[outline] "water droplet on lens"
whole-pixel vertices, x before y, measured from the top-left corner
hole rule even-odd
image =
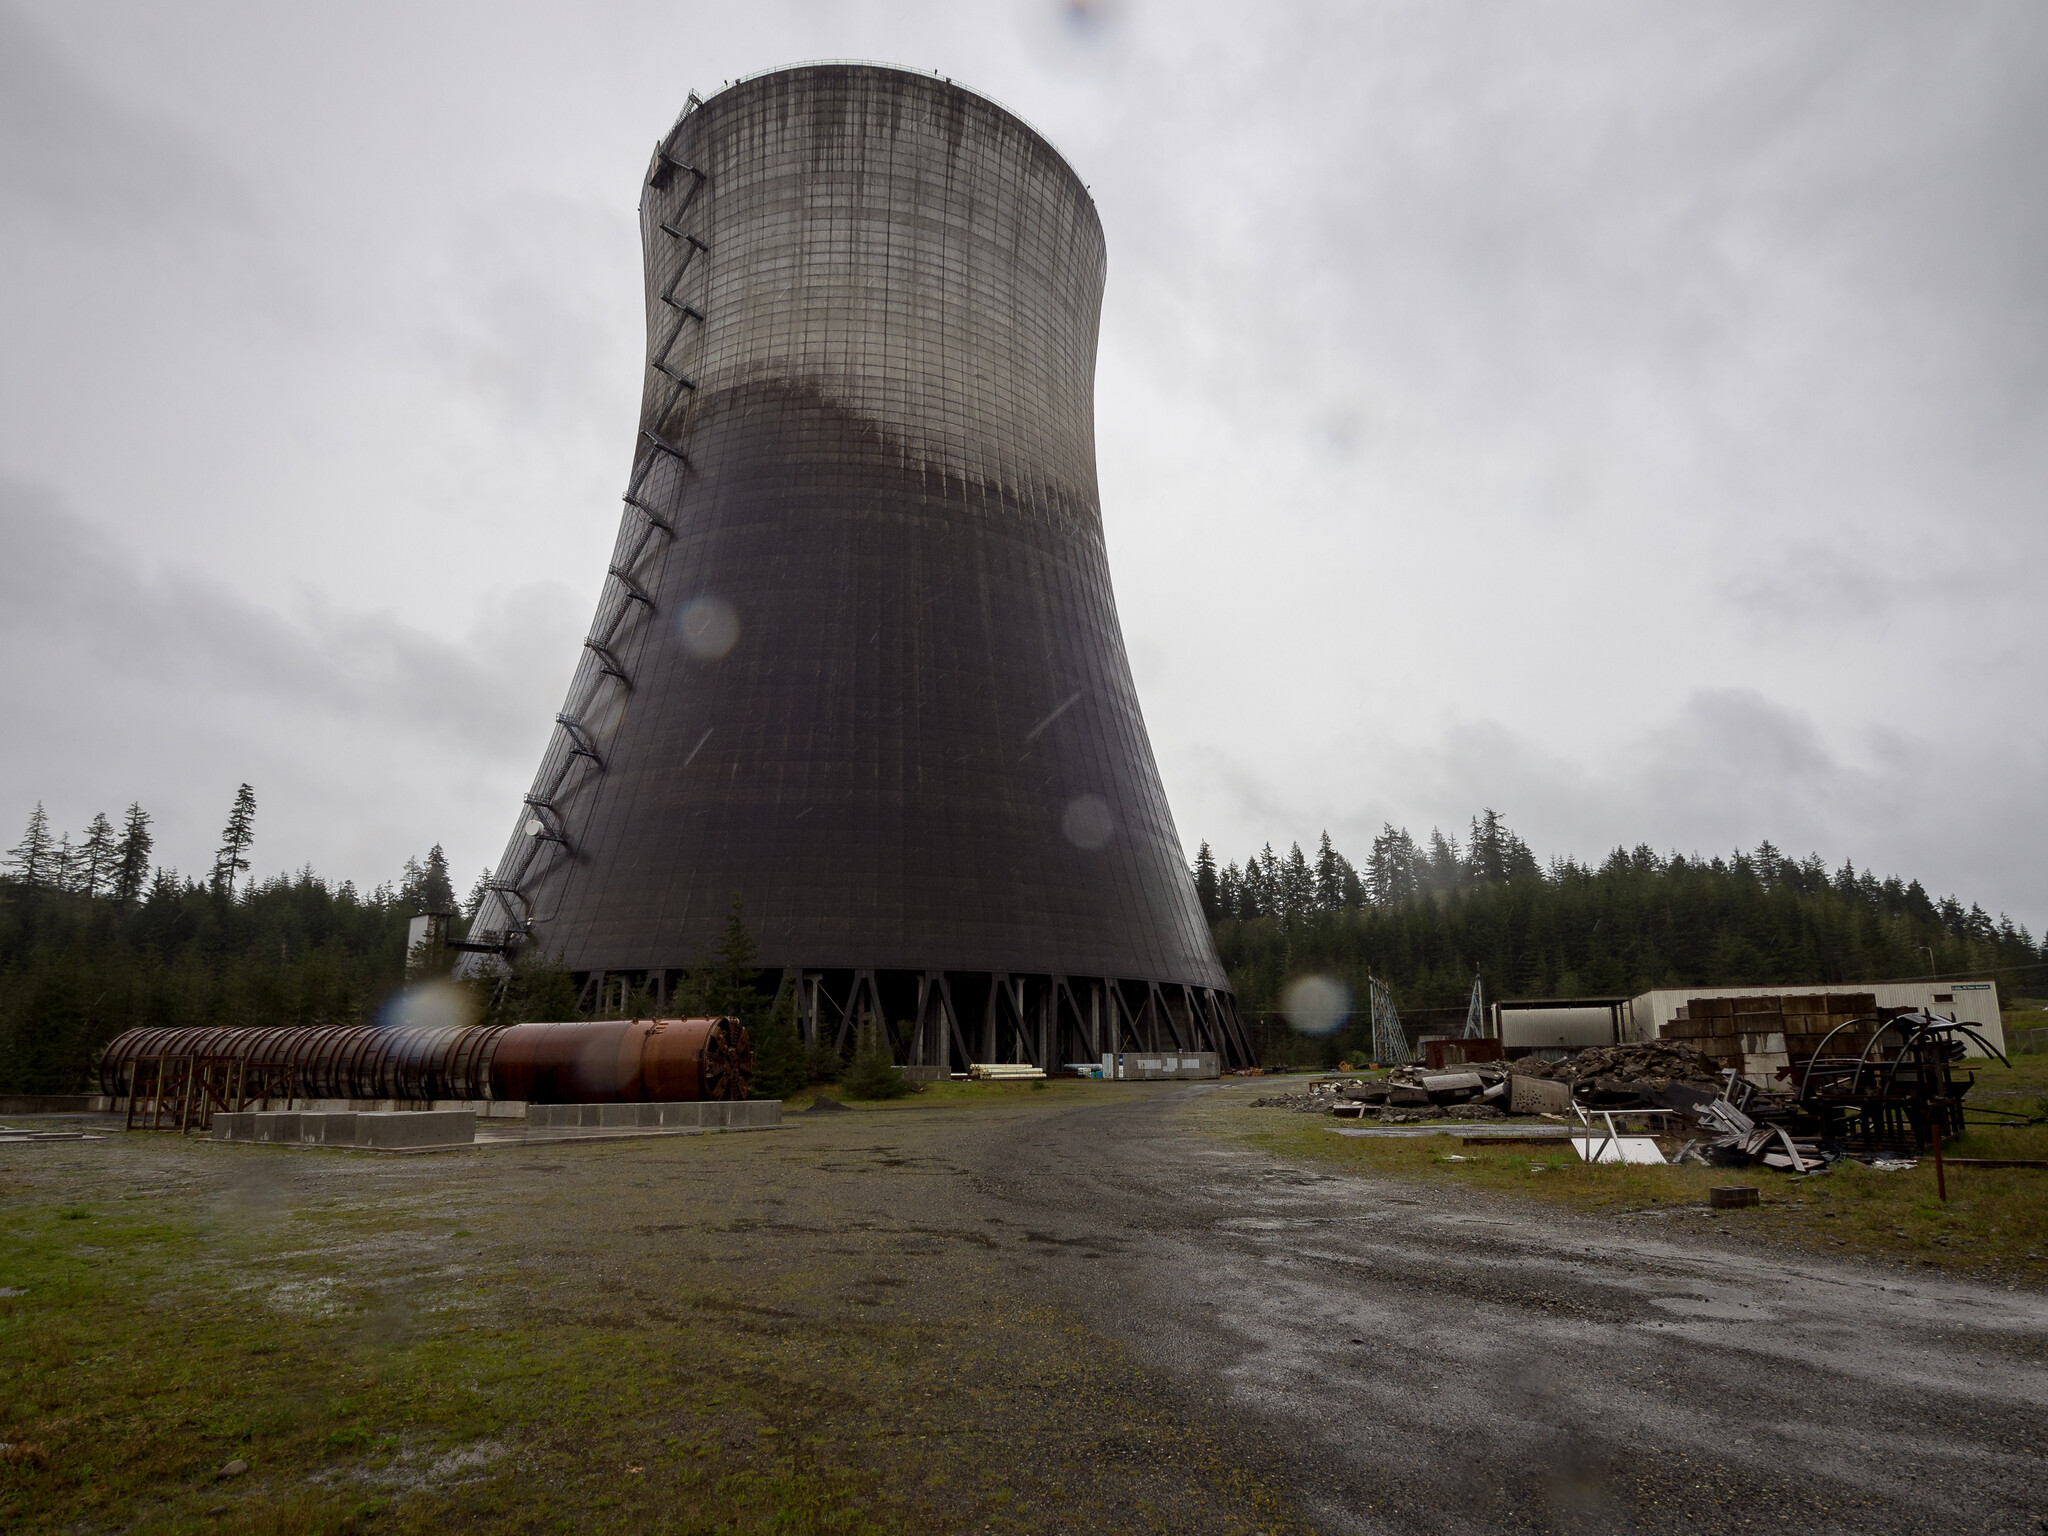
[[[677,620],[677,634],[690,655],[699,660],[717,660],[728,654],[736,642],[739,634],[739,620],[733,606],[722,598],[707,596],[691,600],[682,607]]]
[[[1069,802],[1062,817],[1062,830],[1067,839],[1075,846],[1087,850],[1099,849],[1109,840],[1114,830],[1114,823],[1108,803],[1100,796],[1085,793]]]
[[[1282,996],[1282,1008],[1293,1028],[1302,1034],[1321,1035],[1332,1033],[1343,1025],[1349,1017],[1351,1004],[1349,991],[1341,981],[1325,976],[1311,975],[1300,978],[1289,985]]]

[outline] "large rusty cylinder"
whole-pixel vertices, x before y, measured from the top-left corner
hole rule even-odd
[[[512,1026],[496,1040],[490,1068],[493,1098],[539,1103],[665,1102],[744,1098],[752,1070],[752,1050],[746,1031],[731,1017],[575,1023],[535,1023]]]
[[[250,1093],[288,1080],[291,1097],[304,1099],[428,1101],[485,1099],[550,1103],[657,1102],[744,1098],[751,1074],[753,1056],[746,1032],[734,1018],[699,1018],[487,1026],[361,1026],[153,1028],[127,1031],[108,1044],[98,1067],[102,1093],[129,1097],[156,1061],[186,1057],[244,1063]]]

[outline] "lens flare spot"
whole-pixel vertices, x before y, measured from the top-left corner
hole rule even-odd
[[[1108,804],[1102,797],[1092,794],[1084,794],[1069,801],[1062,818],[1062,832],[1071,844],[1085,850],[1095,850],[1105,845],[1114,832],[1114,821]]]
[[[1308,975],[1295,980],[1285,990],[1282,1000],[1282,1009],[1294,1029],[1302,1034],[1318,1036],[1330,1034],[1343,1026],[1350,1014],[1351,1000],[1348,989],[1337,979],[1319,975]]]
[[[718,660],[728,654],[738,639],[740,627],[737,613],[730,603],[719,597],[703,596],[686,603],[677,617],[677,633],[684,647],[691,656],[700,660]]]
[[[411,1028],[458,1029],[476,1023],[477,1011],[474,997],[468,988],[447,980],[431,980],[406,988],[387,1001],[380,1013],[378,1022],[381,1027],[395,1029]]]

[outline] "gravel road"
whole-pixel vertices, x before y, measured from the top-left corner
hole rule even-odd
[[[1000,1219],[1025,1230],[1059,1299],[1242,1430],[1320,1529],[1363,1532],[1784,1530],[1808,1532],[2048,1530],[2048,1298],[2035,1291],[1920,1277],[1898,1268],[1757,1250],[1738,1240],[1660,1233],[1651,1217],[1587,1219],[1493,1197],[1293,1168],[1194,1131],[1206,1095],[1250,1096],[1236,1084],[1006,1120],[953,1151]]]

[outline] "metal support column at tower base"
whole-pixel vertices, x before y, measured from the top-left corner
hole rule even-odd
[[[867,1028],[876,1030],[900,1065],[959,1072],[975,1061],[1022,1062],[1050,1070],[1130,1050],[1215,1051],[1226,1070],[1256,1064],[1256,1053],[1229,991],[1147,980],[1039,974],[790,967],[781,973],[775,993],[777,1004],[794,987],[803,1043],[851,1052]],[[668,998],[683,972],[656,970],[575,974],[579,995],[589,1005],[611,1006],[635,994]]]

